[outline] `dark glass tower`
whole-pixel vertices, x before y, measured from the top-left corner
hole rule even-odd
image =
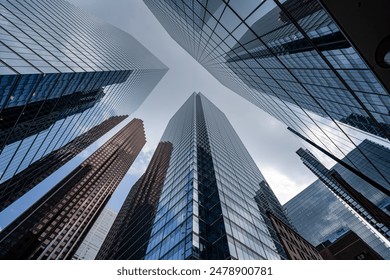
[[[161,143],[148,169],[140,180],[131,190],[128,201],[146,197],[153,200],[153,208],[147,203],[125,204],[120,212],[125,213],[128,206],[133,207],[140,213],[152,213],[119,218],[124,220],[125,230],[120,227],[113,227],[112,232],[117,233],[119,228],[119,238],[109,234],[105,243],[109,245],[102,248],[100,257],[124,259],[129,258],[152,259],[281,259],[288,258],[280,245],[276,234],[272,234],[273,229],[265,207],[259,207],[255,199],[259,190],[263,191],[265,201],[272,195],[268,202],[268,209],[272,209],[281,219],[286,220],[281,206],[251,157],[226,117],[220,110],[201,94],[194,93],[171,119],[161,139]],[[114,242],[115,246],[110,246],[110,242]],[[169,166],[165,165],[169,159]],[[114,249],[111,254],[110,247]]]
[[[0,211],[1,211],[26,193],[58,169],[76,156],[94,142],[126,118],[126,116],[114,116],[103,122],[77,137],[61,148],[50,153],[34,163],[10,179],[0,184]]]
[[[110,197],[125,175],[146,142],[142,120],[134,119],[122,129],[61,181],[0,233],[0,258],[5,259],[70,259],[74,254]]]
[[[5,0],[0,2],[1,15],[0,38],[0,183],[10,180],[14,176],[53,151],[60,149],[78,136],[113,116],[133,113],[145,99],[168,69],[163,64],[130,35],[62,0],[44,0],[22,1]]]
[[[380,65],[367,65],[350,40],[344,36],[343,32],[318,0],[281,0],[247,1],[233,0],[229,1],[179,0],[143,0],[171,36],[223,84],[284,123],[304,139],[308,139],[332,155],[340,162],[349,152],[356,148],[365,157],[364,151],[356,147],[368,137],[372,140],[389,147],[390,103],[389,89],[378,78],[372,70]],[[356,170],[375,180],[364,168]],[[366,161],[371,167],[380,171],[380,167],[372,162]],[[383,174],[386,182],[390,182],[390,174]],[[352,168],[357,169],[355,165],[348,163]]]
[[[322,165],[313,155],[301,149],[299,154],[305,164],[320,178],[288,202],[284,206],[291,221],[300,234],[315,246],[328,241],[333,242],[348,231],[352,231],[357,235],[384,259],[390,259],[390,244],[389,240],[390,234],[388,223],[390,215],[390,197],[374,188],[355,174],[340,164],[337,164],[329,170]],[[367,160],[374,162],[381,167],[382,171],[388,173],[390,166],[389,157],[390,150],[373,142],[366,140],[359,145],[360,150],[364,151],[368,158],[362,156],[358,150],[353,150],[343,161],[351,161],[361,169],[365,169],[388,189],[390,189],[390,185],[386,184],[380,173],[367,164]]]

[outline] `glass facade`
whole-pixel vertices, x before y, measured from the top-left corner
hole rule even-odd
[[[78,136],[112,116],[120,114],[130,114],[135,111],[167,71],[166,67],[137,41],[127,33],[106,23],[63,0],[0,1],[0,172],[0,184],[11,179],[36,161],[67,144]]]
[[[390,241],[390,217],[377,206],[390,204],[390,197],[382,193],[368,184],[357,176],[344,169],[341,169],[341,173],[336,170],[337,168],[329,170],[322,165],[310,152],[301,149],[297,152],[303,162],[339,199],[343,200],[346,204],[360,215],[363,219],[374,227],[385,238]],[[376,203],[372,202],[373,199]]]
[[[318,0],[280,0],[246,1],[232,0],[228,1],[182,0],[143,0],[172,37],[223,84],[284,123],[288,126],[336,157],[340,161],[352,150],[357,148],[364,158],[365,153],[357,146],[367,138],[383,145],[389,146],[390,104],[389,92],[380,82]],[[352,163],[347,164],[374,180],[370,173]],[[382,172],[376,162],[367,162],[371,167]],[[385,177],[390,174],[381,174]]]
[[[160,141],[172,143],[173,148],[157,209],[146,253],[144,259],[284,259],[285,255],[276,236],[272,234],[273,228],[266,215],[266,209],[258,206],[255,197],[260,190],[265,194],[274,196],[268,201],[270,209],[277,210],[275,214],[286,220],[281,206],[259,170],[226,117],[219,109],[202,95],[194,93],[171,119]]]
[[[379,235],[362,222],[362,219],[353,213],[318,179],[312,184],[284,205],[288,216],[299,234],[315,246],[328,240],[333,241],[342,234],[351,229],[355,233],[374,250],[385,259],[390,259],[390,248]]]
[[[320,179],[315,182],[284,205],[289,217],[299,233],[315,246],[327,240],[333,241],[333,236],[351,230],[356,234],[386,260],[390,258],[390,243],[388,242],[390,235],[388,224],[390,213],[390,197],[374,188],[358,176],[338,163],[329,171],[321,163],[309,153],[301,150],[298,153],[304,162]],[[360,150],[364,151],[368,158],[363,157],[357,149],[349,153],[345,161],[351,160],[362,169],[366,168],[380,182],[388,189],[390,188],[380,173],[370,169],[371,165],[367,165],[367,159],[381,166],[383,172],[389,174],[390,170],[389,159],[390,150],[373,142],[366,140],[359,145]],[[377,231],[369,228],[368,223]]]

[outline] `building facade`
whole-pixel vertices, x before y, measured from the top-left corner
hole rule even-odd
[[[387,225],[390,214],[389,210],[390,200],[389,196],[383,193],[340,164],[336,164],[330,171],[326,168],[311,154],[301,149],[299,154],[306,165],[320,178],[288,202],[284,206],[293,225],[301,235],[315,246],[327,241],[334,242],[337,238],[332,237],[338,232],[344,233],[350,230],[359,236],[363,241],[383,258],[390,259],[389,229]],[[389,149],[365,139],[359,146],[359,149],[364,151],[368,157],[362,157],[358,150],[351,151],[344,160],[352,162],[361,169],[365,169],[388,189],[390,188],[381,174],[389,172]],[[374,162],[382,168],[380,173],[367,164],[367,160]]]
[[[1,211],[26,193],[58,169],[76,156],[94,142],[126,118],[126,116],[113,116],[87,131],[74,139],[64,146],[46,155],[30,165],[25,169],[10,179],[0,184],[0,211]]]
[[[156,216],[157,207],[161,194],[164,181],[167,171],[172,150],[172,144],[168,142],[161,142],[157,147],[155,152],[145,172],[132,188],[125,200],[114,223],[97,255],[96,259],[140,259],[144,258],[151,233],[152,226]]]
[[[374,188],[369,184],[341,166],[337,164],[333,169],[329,170],[324,166],[307,150],[299,149],[297,152],[303,162],[334,194],[381,234],[385,238],[390,241],[390,216],[385,207],[390,204],[390,197]],[[390,156],[390,150],[380,146],[382,152],[380,160],[383,161],[383,168],[389,167],[388,157]],[[376,144],[366,140],[360,145],[362,150],[372,148],[372,150],[378,148]],[[355,164],[359,164],[359,158],[360,154],[353,151],[349,154],[349,158],[356,157]],[[386,186],[390,189],[390,185]]]
[[[58,150],[78,136],[113,116],[129,114],[135,111],[167,71],[166,66],[162,63],[130,35],[63,0],[6,1],[0,3],[0,122],[0,183],[9,182],[14,176],[53,151]]]
[[[89,232],[72,258],[76,260],[93,260],[96,256],[108,233],[118,213],[111,209],[106,206],[99,216]]]
[[[373,69],[380,65],[368,65],[323,5],[324,1],[310,0],[223,1],[183,0],[143,0],[170,35],[175,40],[223,84],[282,122],[303,139],[308,139],[317,145],[311,148],[320,147],[332,155],[336,161],[340,161],[368,137],[374,141],[389,146],[390,102],[389,88],[379,80]],[[370,173],[361,168],[357,171],[373,180]],[[366,162],[374,168],[381,169],[374,162]],[[390,182],[390,174],[382,173],[383,177]],[[358,169],[353,165],[348,163],[351,168]],[[364,157],[364,151],[360,151]]]
[[[123,128],[62,180],[0,233],[0,258],[5,259],[71,259],[89,230],[103,209],[108,200],[125,175],[146,142],[142,120],[134,119]]]
[[[350,230],[354,232],[367,244],[384,259],[390,259],[390,245],[372,228],[368,227],[366,223],[362,222],[362,218],[347,208],[345,204],[341,201],[319,180],[317,180],[300,193],[285,204],[283,204],[289,218],[299,234],[314,246],[316,246],[328,240],[332,242],[338,238],[332,238],[339,232],[346,232]]]
[[[318,250],[301,236],[287,224],[271,212],[267,212],[269,217],[281,243],[289,259],[294,260],[321,260],[323,259],[321,255]]]

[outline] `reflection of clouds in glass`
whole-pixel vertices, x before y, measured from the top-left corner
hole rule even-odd
[[[346,207],[345,203],[341,201],[333,194],[329,190],[321,181],[317,180],[298,195],[284,205],[285,208],[288,212],[289,217],[300,234],[311,243],[315,246],[331,238],[333,234],[342,228],[352,230],[358,235],[384,258],[389,260],[390,256],[390,251],[381,238],[369,227],[362,220],[358,215]]]
[[[339,200],[351,214],[353,214],[356,218],[358,220],[362,223],[361,227],[365,227],[369,232],[382,243],[383,243],[386,248],[390,248],[390,241],[388,240],[384,237],[364,219],[353,209],[347,204],[339,198],[337,197]],[[354,228],[354,227],[353,223],[352,225],[346,227],[356,232],[358,232],[359,229]],[[332,194],[337,195],[332,192]],[[364,239],[362,236],[361,238],[364,240]]]

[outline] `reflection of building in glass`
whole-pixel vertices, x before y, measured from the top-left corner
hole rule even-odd
[[[127,116],[114,116],[87,131],[74,139],[64,146],[46,155],[39,160],[33,163],[25,169],[10,179],[0,184],[0,211],[1,211],[44,180],[54,172],[73,158],[102,136],[109,131],[125,118]]]
[[[167,170],[169,166],[169,162],[172,151],[172,144],[168,142],[161,142],[157,147],[155,152],[145,172],[132,188],[127,197],[97,256],[96,259],[142,259],[145,255],[150,237],[153,224],[156,217],[156,212]]]
[[[106,204],[108,200],[125,175],[146,142],[142,120],[134,119],[123,128],[62,180],[0,233],[0,258],[5,259],[68,259],[72,257]]]
[[[377,230],[385,238],[390,241],[390,216],[380,209],[379,205],[390,203],[390,197],[382,193],[368,184],[357,176],[344,168],[336,165],[333,169],[329,170],[324,166],[307,150],[299,149],[297,152],[304,164],[341,200],[360,215],[363,219]],[[381,154],[379,160],[383,162],[383,169],[390,169],[390,164],[387,160],[390,156],[390,150],[387,149],[369,141],[366,140],[359,146],[362,150],[369,149],[371,153],[376,148],[381,150]],[[355,164],[359,164],[359,158],[360,154],[353,151],[348,156],[348,160],[355,158]],[[386,186],[390,189],[390,185]]]
[[[104,241],[118,213],[107,207],[105,207],[88,233],[78,249],[72,259],[83,260],[93,260],[98,252],[100,247]]]
[[[114,27],[62,0],[44,0],[15,2],[6,0],[0,3],[1,16],[0,65],[0,183],[7,181],[41,158],[62,147],[83,133],[115,115],[129,114],[135,111],[166,72],[167,68],[137,41],[128,34]]]
[[[287,211],[287,215],[298,232],[302,236],[313,245],[316,246],[328,240],[333,241],[329,237],[341,230],[352,230],[366,243],[384,259],[390,259],[390,249],[379,235],[365,225],[360,217],[358,217],[347,208],[319,179],[312,184],[284,205],[284,207]]]
[[[57,121],[63,119],[91,108],[104,97],[104,93],[102,89],[98,89],[90,92],[79,92],[64,96],[63,98],[56,98],[44,101],[39,101],[28,104],[24,106],[19,106],[7,108],[2,111],[2,119],[0,125],[0,143],[4,143],[4,145],[10,144],[16,141],[22,140],[25,138],[38,133],[47,129]]]
[[[143,0],[172,37],[222,83],[319,146],[341,160],[367,137],[366,132],[371,133],[376,141],[388,144],[390,119],[390,96],[388,90],[384,87],[347,39],[343,35],[339,27],[322,6],[318,0],[303,0],[227,1],[171,1]],[[370,128],[356,121],[351,121],[352,114],[361,120],[365,119]],[[381,170],[374,163],[367,161],[374,168]],[[359,169],[358,171],[370,177],[368,172]],[[349,163],[352,168],[358,168]]]
[[[390,239],[390,233],[388,223],[390,214],[388,210],[390,203],[390,197],[384,194],[338,163],[330,170],[326,169],[319,161],[306,151],[300,150],[298,152],[305,164],[320,178],[284,205],[293,224],[300,234],[315,246],[328,240],[332,241],[338,238],[330,238],[337,233],[351,230],[355,233],[384,259],[390,259],[390,247],[383,242]],[[343,161],[351,161],[361,169],[366,169],[379,182],[390,190],[390,186],[380,174],[389,174],[390,167],[389,156],[389,149],[367,140],[359,144],[359,149],[363,151],[367,158],[356,149],[349,153]],[[381,170],[375,170],[366,161],[374,162],[377,166],[381,166]],[[377,231],[369,228],[368,223]]]
[[[377,135],[384,138],[386,137],[382,131],[382,130],[378,129],[378,128],[372,120],[371,118],[362,116],[357,114],[352,114],[340,120],[342,122],[349,125],[372,134]],[[388,134],[390,134],[390,124],[381,124],[383,128],[387,131]]]

